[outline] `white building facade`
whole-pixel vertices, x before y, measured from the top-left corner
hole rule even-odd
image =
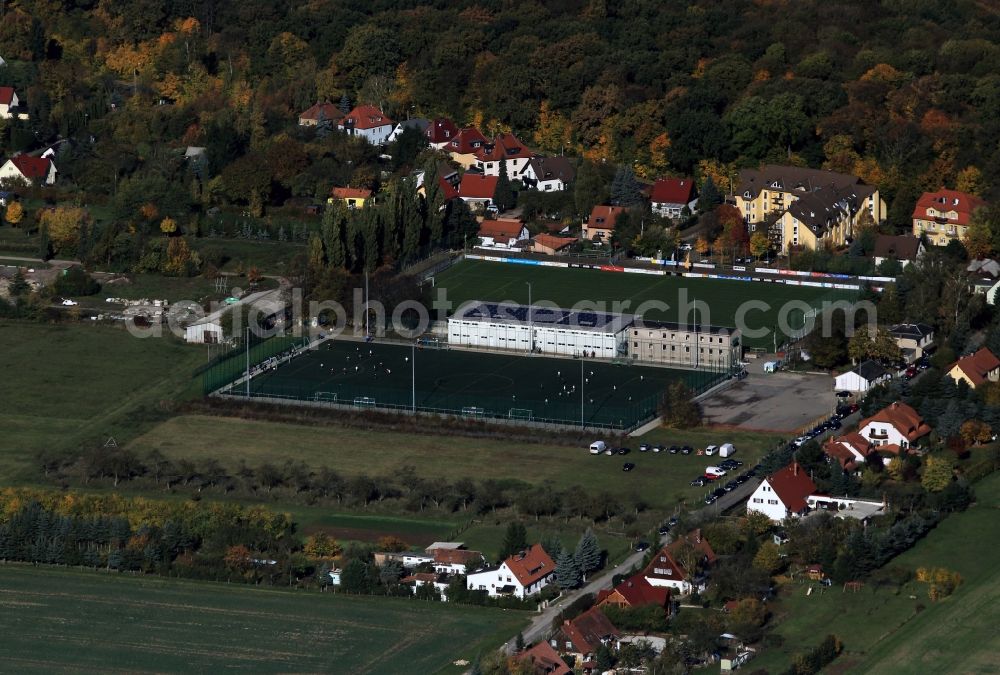
[[[622,352],[626,332],[631,322],[631,316],[605,313],[576,312],[568,310],[532,307],[529,314],[527,306],[484,303],[469,303],[448,319],[448,339],[450,344],[464,346],[566,355],[584,355],[596,358],[614,358]]]

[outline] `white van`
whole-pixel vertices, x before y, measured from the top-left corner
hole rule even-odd
[[[705,474],[708,475],[719,477],[726,475],[727,471],[719,467],[715,466],[708,466],[705,470]]]
[[[594,442],[589,446],[590,454],[596,455],[600,454],[606,450],[606,443],[600,440]]]
[[[736,449],[732,443],[725,443],[720,447],[719,452],[719,456],[725,458],[730,457],[736,453]]]
[[[704,449],[704,454],[708,456],[711,456],[715,454],[718,448],[714,445],[709,445]]]

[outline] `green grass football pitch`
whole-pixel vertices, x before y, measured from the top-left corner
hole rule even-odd
[[[680,322],[685,292],[687,303],[704,302],[708,312],[690,313],[685,322],[734,327],[740,307],[750,301],[763,301],[770,306],[766,309],[749,309],[745,315],[747,327],[766,331],[764,335],[755,338],[744,331],[744,344],[750,347],[772,348],[774,344],[773,330],[780,325],[780,315],[785,312],[788,330],[779,329],[779,345],[782,335],[801,328],[804,324],[802,303],[819,309],[824,301],[853,300],[858,295],[856,291],[797,286],[776,283],[660,276],[467,260],[456,264],[435,277],[435,290],[446,289],[446,297],[455,307],[464,302],[479,300],[527,303],[530,283],[533,303],[548,302],[567,308],[584,301],[604,303],[603,310],[634,314],[644,302],[656,301],[667,304],[667,309],[648,308],[641,312],[646,319]],[[629,303],[617,308],[612,303]]]
[[[582,416],[587,425],[627,428],[653,415],[657,400],[671,382],[682,378],[692,389],[701,390],[726,376],[720,373],[693,371],[513,354],[501,354],[431,348],[417,349],[400,345],[329,340],[318,347],[250,380],[251,395],[318,401],[367,407],[387,407],[409,410],[415,402],[418,410],[475,416],[579,424]]]

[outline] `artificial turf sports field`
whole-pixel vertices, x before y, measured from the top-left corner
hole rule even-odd
[[[551,267],[472,260],[464,260],[435,276],[435,289],[447,289],[447,298],[455,307],[464,302],[480,300],[527,303],[530,283],[533,304],[545,301],[567,308],[584,301],[604,303],[607,311],[634,312],[642,302],[657,300],[668,304],[669,309],[644,311],[645,319],[706,324],[730,327],[736,326],[736,314],[742,303],[752,300],[762,300],[770,305],[770,309],[748,311],[745,318],[749,328],[766,329],[767,335],[755,338],[744,333],[744,344],[750,347],[774,347],[772,331],[778,326],[781,307],[791,301],[804,302],[813,307],[820,307],[824,301],[856,299],[857,291],[798,286],[767,282],[708,279],[607,272],[596,270]],[[680,317],[681,289],[686,289],[688,303],[696,300],[708,305],[708,313]],[[788,313],[787,323],[795,330],[804,324],[802,308],[792,308]],[[611,303],[629,301],[628,306],[615,310]]]
[[[683,379],[694,390],[702,390],[723,378],[726,374],[609,363],[605,362],[431,348],[415,349],[402,345],[330,340],[251,380],[250,395],[326,402],[364,407],[371,406],[411,409],[414,385],[418,410],[486,417],[581,424],[581,399],[585,425],[627,429],[653,415],[658,398],[673,380]],[[243,393],[242,384],[232,394]]]

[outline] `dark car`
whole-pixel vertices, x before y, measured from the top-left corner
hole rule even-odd
[[[635,467],[634,463],[627,462],[623,464],[622,471],[627,472],[632,471]]]
[[[642,552],[648,550],[650,546],[648,542],[643,541],[639,541],[634,545],[634,550],[638,552]]]
[[[669,533],[670,527],[666,524],[662,524],[658,530],[658,534],[661,536],[667,535]]]
[[[640,452],[647,452],[650,450],[650,446],[648,444],[642,443],[644,444],[640,444],[639,449]]]
[[[717,497],[713,494],[710,494],[705,497],[704,502],[706,505],[710,505],[717,501]]]
[[[724,492],[730,492],[736,488],[740,484],[735,480],[731,480],[723,486]]]
[[[704,487],[707,483],[706,479],[702,476],[699,477],[691,481],[690,484],[691,486]]]
[[[680,451],[680,447],[676,445],[673,445],[669,447],[668,452],[671,454],[676,454]]]
[[[617,454],[620,455],[625,455],[629,453],[630,449],[626,447],[621,447],[617,449]]]
[[[712,493],[716,498],[720,498],[726,494],[727,490],[724,490],[726,489],[719,487],[721,488],[716,488]]]
[[[828,421],[829,429],[834,430],[839,430],[842,426],[841,422],[836,419]]]
[[[693,452],[693,448],[690,446],[684,445],[681,449],[681,453],[687,455],[691,454]]]
[[[678,517],[674,516],[672,516],[667,522],[668,527],[673,527],[677,525],[679,521]]]
[[[655,453],[660,453],[664,451],[665,450],[665,446],[661,445],[655,445],[651,450]]]

